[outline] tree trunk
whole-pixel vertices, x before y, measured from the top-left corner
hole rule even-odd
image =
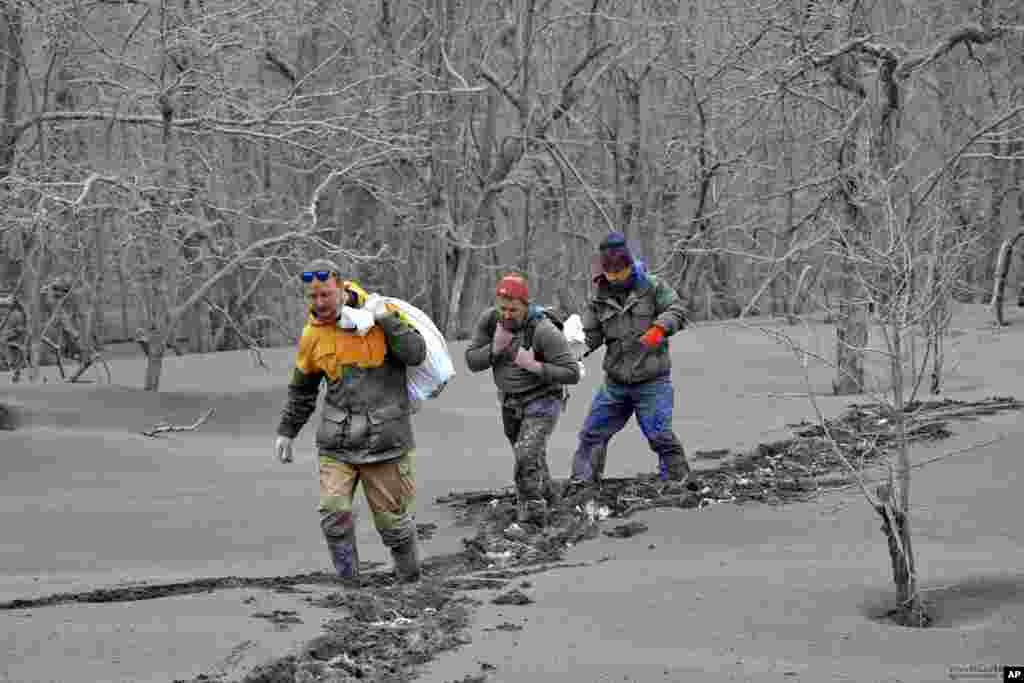
[[[129,284],[125,271],[125,265],[122,257],[119,257],[116,272],[119,287],[118,292],[119,305],[121,321],[121,339],[127,340],[132,338],[132,334],[129,319],[129,310],[130,288]]]
[[[794,131],[794,124],[789,115],[788,102],[785,91],[780,98],[780,113],[782,130],[783,162],[786,174],[787,190],[785,200],[785,237],[780,248],[787,253],[796,236],[797,228],[796,221],[796,194],[793,189],[796,185],[795,150],[797,143]],[[794,306],[798,306],[801,287],[807,271],[806,265],[787,298],[784,285],[778,295],[782,297],[782,312],[792,324],[794,317],[800,313]],[[794,264],[791,260],[782,264],[782,271],[785,275],[785,283],[792,282]]]
[[[880,491],[879,502],[883,509],[883,530],[887,535],[896,588],[898,593],[900,622],[910,626],[927,626],[928,617],[918,592],[915,561],[911,540],[910,511],[911,479],[910,445],[906,434],[905,379],[903,360],[904,335],[909,333],[903,315],[891,312],[888,317],[889,367],[893,405],[893,416],[897,435],[896,500],[892,499],[892,485]],[[889,282],[889,289],[886,293],[887,302],[898,312],[907,311],[913,302],[914,295],[910,287],[904,287],[894,276]]]
[[[144,390],[149,391],[159,391],[163,367],[163,363],[167,348],[165,342],[160,337],[154,337],[145,347],[147,360],[146,365],[144,385]]]
[[[1024,236],[1024,231],[1020,231],[1011,238],[1004,241],[999,249],[996,262],[995,275],[991,305],[993,316],[996,324],[1001,326],[1006,325],[1003,312],[1006,283],[1012,261],[1014,245]]]
[[[861,171],[867,165],[865,148],[867,141],[862,141],[861,137],[865,116],[859,111],[845,127],[845,136],[839,149],[838,158],[839,200],[842,204],[842,217],[838,242],[841,254],[840,273],[840,297],[837,326],[836,377],[832,384],[835,395],[849,395],[862,393],[864,388],[864,352],[868,339],[868,293],[862,283],[863,273],[858,271],[858,263],[871,243],[870,222],[859,203],[862,199]],[[859,84],[860,70],[855,59],[848,55],[840,58],[835,66],[837,77],[855,97],[846,111],[855,111],[867,96]],[[852,21],[854,34],[861,33],[861,21]]]
[[[21,299],[24,304],[26,319],[26,354],[27,378],[30,383],[37,383],[40,378],[40,366],[45,354],[45,347],[42,339],[44,312],[41,290],[43,281],[47,247],[45,230],[36,227],[35,233],[30,232],[25,239],[23,273],[23,291]]]
[[[866,302],[866,296],[856,264],[858,255],[864,251],[862,247],[869,230],[868,221],[848,190],[844,190],[843,196],[846,233],[840,237],[842,256],[840,270],[841,286],[837,326],[836,377],[833,383],[833,390],[836,395],[849,395],[862,393],[864,386],[864,353],[868,340],[868,310]],[[855,181],[851,177],[848,184],[855,185]]]
[[[802,313],[803,303],[809,290],[807,283],[808,276],[813,270],[812,265],[805,265],[798,278],[793,288],[787,311],[787,320],[788,324],[793,325],[797,323],[797,316]]]
[[[172,192],[177,183],[177,137],[173,128],[174,104],[167,96],[161,96],[158,101],[162,120],[162,178],[163,186],[158,192],[158,206],[151,223],[152,234],[144,248],[147,252],[144,266],[146,271],[147,285],[145,295],[148,299],[148,330],[146,346],[147,364],[144,383],[145,391],[158,391],[160,382],[164,356],[168,343],[172,341],[177,333],[177,325],[170,322],[170,315],[172,283],[168,280],[176,275],[164,232],[172,229],[170,225]],[[161,47],[162,53],[161,82],[166,83],[169,55],[169,48],[166,42],[169,29],[166,0],[161,3]]]
[[[948,236],[936,230],[933,234],[929,264],[925,287],[929,293],[932,304],[923,321],[925,337],[925,361],[921,369],[922,374],[927,371],[926,365],[930,362],[931,368],[929,375],[929,394],[936,395],[941,392],[944,362],[944,338],[949,325],[950,311],[949,303],[951,294],[949,286],[945,281],[949,266],[945,249],[949,241]]]
[[[462,248],[454,247],[455,265],[449,264],[449,238],[459,238],[459,206],[456,200],[454,146],[456,138],[456,103],[452,97],[436,95],[422,101],[422,115],[439,122],[432,133],[431,154],[426,185],[429,224],[433,229],[430,235],[428,249],[432,256],[429,273],[432,284],[432,307],[435,320],[445,336],[450,339],[454,338],[458,328],[459,308],[451,305],[455,287],[452,277],[453,269],[456,278],[460,267],[465,268],[469,265],[462,262],[464,256]],[[445,56],[450,49],[456,6],[453,0],[433,0],[433,22],[423,21],[423,39],[430,47],[424,51],[425,67],[433,76],[432,88],[448,88],[451,83],[451,75],[445,65]],[[459,288],[460,302],[462,284]]]
[[[445,318],[446,319],[445,336],[450,339],[456,339],[459,329],[461,304],[466,284],[466,278],[469,266],[470,250],[459,248],[456,252],[456,264],[454,276],[451,285],[449,302]]]
[[[19,112],[20,96],[20,77],[22,72],[18,57],[22,53],[20,46],[22,35],[22,20],[20,2],[6,2],[0,14],[3,19],[3,25],[0,29],[0,63],[3,73],[3,123],[0,129],[0,179],[5,179],[10,175],[16,154],[17,138],[15,127]]]
[[[1014,159],[1014,186],[1018,188],[1017,197],[1017,212],[1016,221],[1017,225],[1024,225],[1024,192],[1019,188],[1024,188],[1024,142],[1018,139],[1012,143],[1011,148]],[[1017,277],[1018,295],[1018,307],[1024,307],[1024,250],[1022,250],[1018,263]],[[1024,53],[1020,60],[1022,64],[1018,68],[1018,74],[1024,67]]]
[[[892,568],[899,604],[892,613],[900,624],[905,626],[924,627],[931,623],[930,615],[918,592],[909,525],[906,514],[897,508],[893,500],[890,486],[882,486],[877,490],[879,501],[876,511],[882,519],[882,531],[886,535]]]

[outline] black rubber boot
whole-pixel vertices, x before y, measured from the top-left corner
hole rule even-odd
[[[398,546],[391,548],[391,554],[394,562],[396,579],[400,583],[413,583],[419,581],[421,576],[418,552],[418,543],[414,534],[409,540]]]
[[[327,544],[336,573],[340,578],[357,578],[359,574],[359,562],[356,542],[353,534],[351,539],[342,539],[327,537]]]
[[[680,453],[667,457],[659,456],[659,477],[662,481],[681,482],[685,482],[690,475],[690,469],[684,455]]]
[[[323,514],[321,518],[321,528],[331,556],[332,562],[339,577],[346,578],[356,578],[359,573],[359,564],[355,528],[355,516],[350,512],[332,512]]]

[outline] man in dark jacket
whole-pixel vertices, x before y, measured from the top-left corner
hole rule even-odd
[[[413,514],[415,491],[413,456],[414,442],[407,389],[406,366],[423,363],[426,353],[425,340],[394,306],[381,302],[372,312],[375,323],[364,335],[338,324],[341,307],[360,308],[367,303],[367,295],[355,282],[339,282],[338,267],[330,261],[314,260],[303,273],[312,312],[303,330],[285,404],[278,427],[274,453],[282,463],[292,461],[292,441],[314,412],[321,382],[326,380],[326,391],[316,443],[319,453],[321,527],[339,577],[357,577],[359,568],[353,502],[356,485],[362,481],[376,529],[393,556],[397,578],[404,582],[416,581],[420,574]]]
[[[564,406],[564,386],[579,383],[580,367],[563,334],[539,307],[529,304],[528,284],[519,274],[508,274],[500,280],[496,289],[496,306],[483,312],[477,323],[474,336],[465,353],[468,368],[475,373],[491,368],[501,401],[504,432],[514,450],[515,460],[514,476],[518,501],[518,521],[541,527],[546,526],[548,505],[553,495],[546,454],[547,444]]]
[[[682,445],[672,429],[674,393],[671,381],[671,364],[667,339],[685,326],[684,310],[674,291],[648,273],[634,260],[623,235],[613,231],[601,242],[595,280],[597,291],[584,313],[583,324],[588,350],[606,345],[604,361],[605,381],[594,398],[580,433],[578,447],[573,460],[572,483],[586,487],[598,481],[603,476],[608,440],[622,429],[634,412],[642,431],[659,460],[659,473],[662,480],[683,481],[690,472]]]

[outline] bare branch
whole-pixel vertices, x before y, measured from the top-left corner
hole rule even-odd
[[[966,25],[958,28],[945,37],[930,49],[916,55],[905,58],[900,64],[895,73],[897,78],[904,79],[910,76],[913,71],[922,68],[943,57],[961,44],[974,45],[980,45],[990,43],[1005,35],[1008,31],[1007,27],[999,26],[987,30],[979,25]]]
[[[222,315],[239,336],[243,340],[258,366],[263,369],[269,369],[262,357],[259,346],[243,331],[241,327],[224,307],[218,305],[212,301],[208,297],[204,297],[203,302],[212,310]]]
[[[19,122],[12,126],[12,135],[17,138],[28,129],[40,123],[55,122],[110,122],[161,127],[165,124],[162,116],[117,114],[113,112],[88,111],[49,111]],[[192,129],[207,126],[226,126],[237,128],[253,127],[271,123],[263,119],[234,120],[199,116],[201,117],[175,118],[173,122],[174,127]]]
[[[291,66],[284,62],[282,58],[267,48],[264,52],[264,56],[267,62],[272,66],[292,84],[296,84],[298,80],[294,70]]]
[[[486,65],[480,64],[478,68],[481,77],[489,83],[496,89],[504,95],[507,100],[521,112],[523,111],[523,105],[519,97],[512,92],[508,87],[501,83],[495,75],[490,71]]]
[[[1000,115],[995,119],[978,130],[965,141],[958,150],[948,157],[941,167],[924,179],[913,189],[918,190],[927,180],[927,186],[921,194],[917,196],[913,203],[912,208],[907,218],[908,223],[912,220],[915,213],[914,209],[926,202],[928,198],[948,171],[953,168],[965,152],[979,139],[1008,121],[1024,114],[1024,106],[1019,106],[1006,113]]]
[[[161,433],[176,432],[192,432],[197,430],[214,414],[214,409],[211,408],[190,425],[181,426],[168,423],[160,423],[154,426],[148,431],[141,432],[144,436],[155,437]]]
[[[305,215],[309,217],[314,228],[316,227],[318,221],[318,217],[316,208],[320,199],[321,194],[325,191],[328,186],[338,178],[381,158],[388,157],[393,155],[393,150],[384,150],[368,157],[357,161],[343,168],[332,170],[315,189],[305,211]]]
[[[458,81],[460,90],[470,90],[470,87],[467,81],[456,70],[449,59],[449,58],[443,44],[440,47],[441,55],[445,66],[450,75],[451,75]]]
[[[541,138],[551,126],[559,120],[571,110],[577,100],[582,93],[582,89],[576,87],[576,80],[589,64],[613,47],[613,42],[591,48],[570,72],[561,90],[561,99],[549,116],[547,120],[539,125],[535,135]]]
[[[558,162],[570,170],[583,188],[587,196],[605,220],[608,227],[609,231],[615,230],[615,225],[603,206],[597,199],[592,189],[575,166],[562,151],[555,142],[548,141],[547,144]]]

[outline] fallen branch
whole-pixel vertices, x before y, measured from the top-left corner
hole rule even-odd
[[[211,408],[191,425],[181,426],[168,423],[161,423],[154,425],[151,430],[141,432],[144,436],[154,437],[161,433],[174,432],[191,432],[195,431],[205,423],[215,410]]]

